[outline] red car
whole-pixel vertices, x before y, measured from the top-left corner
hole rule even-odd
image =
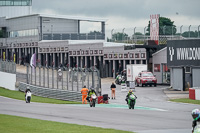
[[[140,72],[136,78],[135,77],[135,82],[136,86],[137,86],[141,85],[143,88],[144,84],[145,86],[150,85],[150,86],[154,85],[156,88],[157,84],[157,80],[156,77],[151,73],[153,72]]]

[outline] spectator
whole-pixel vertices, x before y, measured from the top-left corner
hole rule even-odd
[[[112,100],[114,98],[115,100],[115,92],[116,86],[113,81],[110,88],[111,88],[111,94]]]

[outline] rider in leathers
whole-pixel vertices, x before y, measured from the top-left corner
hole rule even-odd
[[[200,110],[199,109],[196,109],[192,110],[192,116],[194,120],[193,119],[192,128],[192,133],[200,133]]]
[[[89,100],[92,94],[93,94],[97,95],[93,87],[91,87],[88,93],[88,95],[86,99],[88,100],[89,103]]]
[[[127,103],[128,105],[128,100],[129,96],[133,94],[137,99],[136,94],[135,96],[132,90],[129,90],[128,94],[127,95],[125,100]]]

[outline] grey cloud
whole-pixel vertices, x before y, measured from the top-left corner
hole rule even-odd
[[[55,1],[45,0],[33,0],[33,10],[41,11],[45,9],[50,9],[55,11],[60,14],[69,15],[82,15],[92,17],[103,17],[107,18],[110,16],[122,17],[132,19],[136,19],[149,18],[150,13],[151,14],[162,14],[160,15],[166,17],[177,14],[176,13],[177,11],[179,15],[181,15],[191,17],[198,18],[200,17],[199,10],[200,0],[122,0],[72,0],[59,0]]]

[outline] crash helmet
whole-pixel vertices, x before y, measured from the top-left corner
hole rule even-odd
[[[92,91],[94,91],[94,87],[91,86],[90,89]]]
[[[129,93],[132,93],[134,91],[130,90],[129,89]]]
[[[28,85],[26,89],[27,92],[31,90],[30,89]]]
[[[200,120],[199,117],[200,119],[200,110],[199,109],[195,109],[193,110],[192,111],[192,116],[194,120]]]

